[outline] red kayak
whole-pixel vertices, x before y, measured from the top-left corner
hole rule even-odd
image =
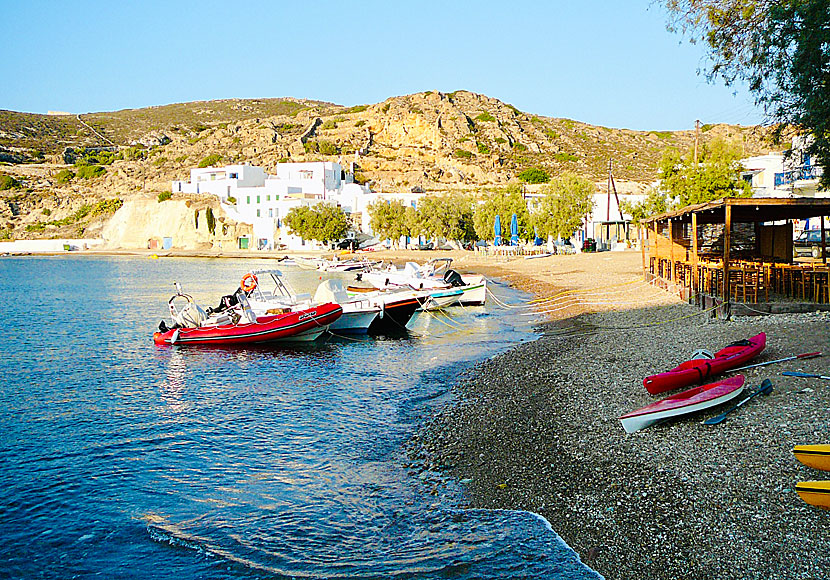
[[[212,324],[189,328],[176,328],[154,333],[154,343],[161,345],[223,345],[250,344],[275,341],[307,341],[316,339],[332,323],[342,314],[342,307],[334,303],[325,303],[311,308],[272,315],[258,316],[255,322],[245,322],[221,324]]]
[[[642,383],[650,394],[657,394],[693,384],[742,365],[752,359],[764,350],[766,342],[766,336],[763,332],[747,340],[738,341],[727,346],[715,354],[713,359],[695,359],[684,362],[670,371],[646,377]]]
[[[717,382],[693,388],[671,396],[619,417],[623,427],[627,433],[635,432],[664,419],[695,412],[727,402],[741,393],[745,379],[743,375],[737,375]]]

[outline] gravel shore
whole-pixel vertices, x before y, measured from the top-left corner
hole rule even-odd
[[[587,564],[608,579],[782,579],[830,577],[830,513],[804,504],[793,490],[798,481],[829,478],[796,462],[790,450],[797,444],[830,442],[830,381],[781,376],[784,369],[828,374],[828,356],[746,370],[747,385],[756,386],[769,377],[775,386],[772,395],[754,398],[719,425],[706,426],[700,422],[723,411],[718,408],[626,435],[616,417],[657,400],[643,388],[642,377],[672,368],[699,347],[715,351],[731,342],[766,331],[768,346],[755,363],[805,352],[827,350],[830,343],[830,315],[817,313],[716,320],[660,290],[642,283],[640,253],[626,252],[538,258],[456,260],[457,268],[497,275],[543,299],[569,289],[556,300],[534,305],[549,318],[542,337],[482,363],[461,378],[453,402],[430,420],[413,440],[409,452],[416,465],[462,481],[468,507],[528,510],[542,515]]]

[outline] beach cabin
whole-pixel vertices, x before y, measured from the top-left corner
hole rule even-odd
[[[650,217],[641,223],[643,272],[646,279],[719,316],[830,310],[828,252],[826,233],[821,234],[818,257],[796,255],[794,248],[794,223],[812,218],[822,233],[830,224],[825,216],[830,215],[830,198],[736,198],[717,200]]]

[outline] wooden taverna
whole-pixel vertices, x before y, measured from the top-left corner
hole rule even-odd
[[[704,308],[711,309],[718,316],[830,310],[828,255],[825,216],[830,215],[830,198],[728,198],[686,207],[676,211],[649,217],[641,225],[643,268],[646,279]],[[821,255],[818,260],[810,258],[794,258],[793,243],[793,220],[821,217]]]

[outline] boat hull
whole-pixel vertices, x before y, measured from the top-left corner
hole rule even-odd
[[[830,481],[805,481],[796,483],[796,491],[803,501],[811,505],[825,509],[830,509]]]
[[[696,387],[663,399],[619,417],[623,427],[627,433],[632,433],[645,428],[662,420],[695,412],[724,403],[736,397],[742,392],[745,379],[743,375],[737,375],[711,384]]]
[[[698,359],[687,361],[669,371],[647,377],[642,381],[646,389],[650,394],[657,394],[688,386],[742,365],[761,353],[764,349],[766,344],[766,333],[761,333],[747,340],[749,345],[733,346],[728,346],[716,353],[714,359]]]
[[[369,334],[400,334],[406,332],[406,326],[409,322],[414,314],[421,306],[421,301],[413,295],[404,298],[396,299],[391,299],[387,298],[381,307],[381,311],[373,321],[368,330]]]
[[[329,330],[334,333],[357,334],[366,334],[371,324],[379,314],[379,310],[373,310],[369,311],[364,311],[344,312],[342,316],[329,326]]]
[[[469,306],[484,305],[486,300],[486,279],[482,276],[461,276],[466,285],[460,287],[463,293],[459,301],[460,305]]]
[[[301,342],[314,340],[342,315],[342,308],[336,304],[331,303],[297,311],[258,317],[256,322],[250,323],[215,325],[196,328],[179,328],[153,334],[154,342],[159,345],[235,345],[252,344],[281,341]]]
[[[809,467],[825,471],[830,471],[830,445],[826,444],[821,444],[817,445],[798,445],[793,448],[793,453],[798,461]]]

